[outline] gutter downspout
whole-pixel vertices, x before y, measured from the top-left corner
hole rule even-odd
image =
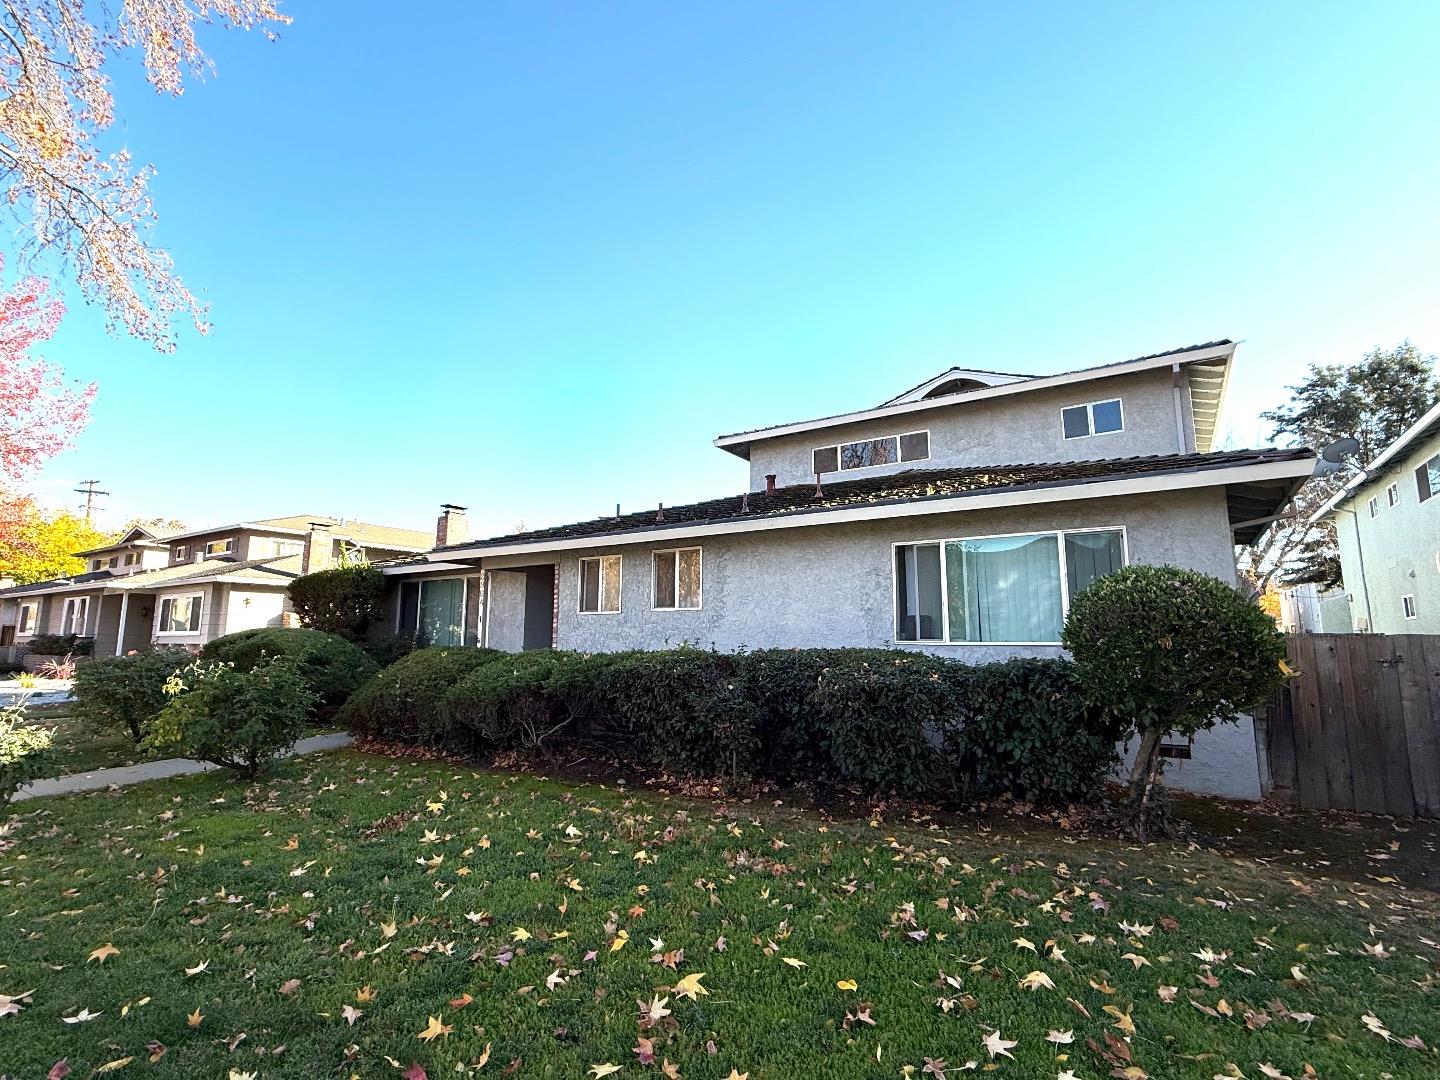
[[[1333,512],[1350,514],[1354,521],[1354,527],[1358,566],[1364,595],[1367,626],[1367,632],[1375,633],[1369,590],[1368,577],[1366,573],[1363,554],[1363,548],[1359,526],[1359,515],[1355,511],[1336,506]]]

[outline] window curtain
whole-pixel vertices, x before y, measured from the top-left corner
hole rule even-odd
[[[418,637],[421,645],[443,645],[458,646],[463,644],[464,584],[462,578],[421,582]]]
[[[1068,592],[1071,600],[1086,586],[1096,579],[1121,568],[1124,564],[1123,535],[1118,531],[1069,533],[1065,536]]]
[[[1056,534],[954,541],[946,544],[946,566],[951,640],[973,642],[1058,642],[1063,619],[1058,542]]]

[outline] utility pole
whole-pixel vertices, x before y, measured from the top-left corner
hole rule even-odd
[[[87,525],[91,523],[93,508],[93,501],[96,496],[108,496],[110,492],[98,489],[99,480],[92,479],[80,482],[80,486],[73,490],[77,493],[85,495],[85,520]]]

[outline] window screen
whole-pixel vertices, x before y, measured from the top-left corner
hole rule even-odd
[[[616,613],[620,611],[620,585],[621,555],[600,556],[580,559],[579,610],[583,613]]]
[[[1067,568],[1067,584],[1071,600],[1094,580],[1121,568],[1124,564],[1123,534],[1117,530],[1100,532],[1067,533],[1065,537],[1065,552]]]
[[[688,548],[674,551],[663,551],[654,553],[654,605],[655,609],[680,610],[693,610],[701,607],[701,548]]]
[[[900,461],[907,462],[928,459],[930,455],[929,446],[929,432],[918,432],[900,436],[899,443]]]
[[[1415,476],[1419,502],[1424,502],[1440,493],[1440,453],[1415,468]]]
[[[1097,434],[1121,431],[1123,426],[1121,404],[1119,399],[1095,403],[1091,407],[1093,432]]]
[[[834,472],[839,470],[839,452],[837,446],[816,449],[813,453],[813,472],[821,474]]]
[[[1088,412],[1086,406],[1076,406],[1062,409],[1062,420],[1065,438],[1076,438],[1090,435]]]

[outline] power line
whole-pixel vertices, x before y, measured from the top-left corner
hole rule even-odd
[[[92,479],[80,482],[80,486],[73,490],[77,493],[85,495],[85,518],[87,525],[92,521],[93,503],[96,496],[108,496],[110,492],[98,489],[99,480]]]

